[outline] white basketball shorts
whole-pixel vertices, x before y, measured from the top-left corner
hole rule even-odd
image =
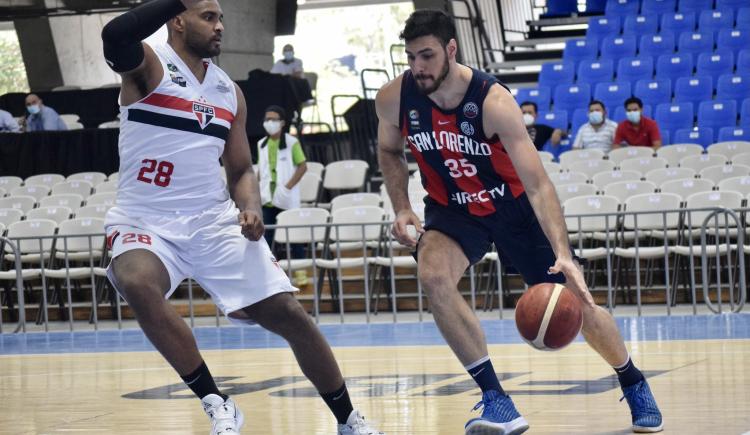
[[[276,261],[263,237],[257,243],[242,236],[238,218],[239,211],[231,200],[205,211],[192,215],[136,215],[116,207],[110,208],[105,221],[105,229],[113,258],[133,249],[144,249],[154,253],[162,262],[170,276],[170,288],[164,297],[168,298],[185,278],[193,278],[211,296],[215,304],[226,314],[247,307],[278,293],[297,291]],[[106,274],[116,288],[110,264]]]

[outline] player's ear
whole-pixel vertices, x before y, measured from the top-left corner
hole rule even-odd
[[[168,25],[172,31],[183,32],[185,29],[185,19],[183,15],[184,14],[182,14],[175,16],[168,24]]]
[[[457,53],[457,44],[456,40],[452,38],[448,43],[446,46],[446,50],[450,59],[455,60]]]

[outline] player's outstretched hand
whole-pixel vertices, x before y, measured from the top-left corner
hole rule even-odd
[[[406,246],[415,248],[418,240],[408,233],[407,226],[414,226],[418,234],[424,233],[420,219],[411,209],[400,211],[394,221],[392,228],[392,234],[397,241]]]
[[[557,259],[554,265],[549,269],[548,273],[553,274],[562,272],[566,279],[565,286],[574,292],[579,298],[581,302],[592,307],[595,305],[584,278],[580,265],[574,259]]]
[[[243,236],[252,241],[258,241],[263,236],[265,229],[262,219],[256,212],[248,210],[240,211],[238,218]]]

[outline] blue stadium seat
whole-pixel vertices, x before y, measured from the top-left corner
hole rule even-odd
[[[725,127],[732,127],[736,125],[737,117],[737,106],[735,100],[716,100],[712,101],[705,101],[700,104],[698,110],[698,126],[713,128],[717,134],[720,128]]]
[[[568,130],[568,115],[566,111],[558,110],[552,111],[539,113],[537,119],[537,123],[544,124],[548,125],[554,128],[560,129],[564,131]]]
[[[684,32],[680,34],[678,41],[678,52],[681,54],[692,54],[695,60],[699,54],[713,51],[714,39],[712,33],[692,32]]]
[[[672,104],[661,104],[656,107],[654,118],[662,131],[666,130],[673,131],[683,128],[691,129],[693,126],[693,121],[694,117],[693,106],[691,103],[676,103]]]
[[[586,0],[586,7],[585,12],[588,14],[603,14],[605,11],[607,0]]]
[[[591,97],[591,92],[589,84],[577,84],[571,85],[563,84],[555,87],[554,94],[554,111],[567,111],[571,112],[578,108],[587,107]]]
[[[622,105],[615,107],[614,111],[614,115],[611,119],[619,123],[626,119],[626,111],[624,105],[620,104]],[[648,105],[644,105],[642,109],[642,114],[647,117],[652,118],[653,111],[652,106]],[[612,113],[609,108],[607,112]]]
[[[577,0],[550,0],[546,2],[547,9],[543,15],[546,17],[553,17],[568,16],[574,13],[578,13],[577,4]]]
[[[735,75],[727,74],[719,77],[716,88],[717,91],[716,98],[721,100],[730,99],[736,100],[738,103],[747,98],[750,98],[750,76],[746,75]]]
[[[628,15],[637,14],[639,10],[640,4],[640,0],[608,0],[605,10],[605,15],[610,16],[624,16]]]
[[[614,109],[623,105],[624,101],[631,96],[631,87],[630,83],[619,79],[618,82],[608,83],[600,83],[595,86],[594,99],[602,101],[605,105],[609,113],[613,113]]]
[[[595,38],[591,38],[587,39],[571,39],[566,41],[564,50],[563,51],[563,62],[572,62],[576,65],[583,60],[596,59],[598,54],[598,40]]]
[[[645,104],[656,106],[663,103],[670,103],[672,95],[672,87],[670,79],[657,79],[655,80],[640,80],[636,82],[636,84],[633,95],[641,99],[644,105]]]
[[[655,59],[662,55],[670,55],[674,53],[676,45],[675,36],[669,32],[663,32],[660,34],[648,34],[640,37],[639,50],[639,55],[652,57]]]
[[[551,103],[551,89],[548,87],[541,87],[539,88],[524,88],[518,89],[516,99],[519,104],[525,101],[531,101],[536,103],[539,111],[548,111]]]
[[[717,47],[724,49],[728,49],[732,51],[736,58],[740,50],[750,47],[750,29],[738,29],[726,28],[719,31],[717,41]]]
[[[750,7],[743,7],[737,10],[735,28],[742,29],[750,29]]]
[[[739,51],[736,62],[736,74],[750,75],[750,49],[744,49]]]
[[[722,127],[719,131],[717,142],[732,141],[750,141],[750,128],[736,127]]]
[[[740,126],[746,127],[750,127],[750,98],[749,98],[742,101],[741,105],[740,118]]]
[[[726,28],[732,28],[734,24],[734,15],[733,11],[728,9],[724,10],[708,10],[704,10],[700,12],[698,23],[698,32],[712,32],[715,36],[719,30]]]
[[[613,16],[609,17],[593,17],[589,20],[586,35],[587,39],[591,37],[599,39],[609,35],[620,34],[621,28],[621,20],[619,16]]]
[[[706,148],[714,142],[714,132],[712,128],[699,128],[697,129],[687,128],[675,130],[673,136],[673,143],[691,143],[698,144]]]
[[[641,15],[659,15],[672,12],[671,13],[675,12],[676,8],[677,0],[645,0],[642,5],[641,10]]]
[[[633,57],[620,59],[618,63],[617,74],[617,80],[620,82],[636,82],[637,80],[644,79],[649,80],[653,77],[654,65],[653,58],[645,56],[643,57]]]
[[[708,75],[717,79],[720,75],[727,74],[731,74],[734,70],[734,56],[731,50],[721,48],[712,53],[711,52],[701,53],[698,57],[696,68],[696,75]]]
[[[656,68],[656,77],[671,79],[673,83],[676,83],[677,78],[682,77],[691,76],[693,71],[693,57],[689,54],[677,54],[673,55],[662,55],[657,59]]]
[[[608,59],[603,59],[601,60],[586,60],[581,62],[578,68],[578,70],[576,82],[589,84],[593,89],[599,82],[608,82],[612,81],[614,74],[614,64],[612,60]]]
[[[678,10],[681,12],[695,12],[697,13],[704,10],[713,8],[713,0],[679,0]]]
[[[669,13],[662,15],[661,22],[661,32],[670,32],[678,35],[683,32],[690,32],[694,31],[696,23],[696,17],[695,13],[684,13],[679,12],[675,13]]]
[[[575,110],[572,117],[571,122],[571,132],[570,136],[574,140],[577,133],[581,126],[588,122],[588,107],[584,108],[580,108]]]
[[[668,131],[661,131],[660,129],[660,134],[662,141],[662,145],[668,145],[673,143],[670,140],[670,132]]]
[[[682,77],[677,79],[674,92],[674,102],[678,103],[683,102],[689,102],[693,103],[695,108],[700,103],[707,100],[711,100],[713,96],[713,79],[709,76],[697,76],[693,77]]]
[[[575,75],[575,68],[573,62],[550,62],[542,65],[539,77],[539,87],[550,87],[560,84],[573,83]]]
[[[617,60],[624,57],[630,57],[635,56],[637,48],[637,40],[635,35],[611,35],[603,38],[601,45],[601,58],[613,59]]]
[[[743,6],[747,5],[747,0],[716,0],[716,9],[737,9]]]
[[[656,33],[658,30],[658,16],[653,14],[651,15],[637,15],[639,16],[630,15],[626,16],[623,25],[623,34],[630,34],[638,36],[648,34]]]

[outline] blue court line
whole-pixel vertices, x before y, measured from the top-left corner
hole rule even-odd
[[[617,317],[616,320],[625,341],[637,341],[699,340],[708,339],[750,339],[750,313],[714,315],[680,316]],[[140,329],[12,334],[0,334],[0,355],[151,351],[155,350]],[[444,340],[433,322],[411,323],[348,324],[328,324],[319,326],[333,347],[367,346],[398,346],[445,345]],[[202,350],[284,348],[288,345],[283,339],[257,326],[247,327],[210,327],[195,328],[194,332],[199,346]],[[489,344],[514,344],[522,343],[513,319],[503,320],[488,320],[482,322]],[[582,341],[580,334],[577,341]]]

